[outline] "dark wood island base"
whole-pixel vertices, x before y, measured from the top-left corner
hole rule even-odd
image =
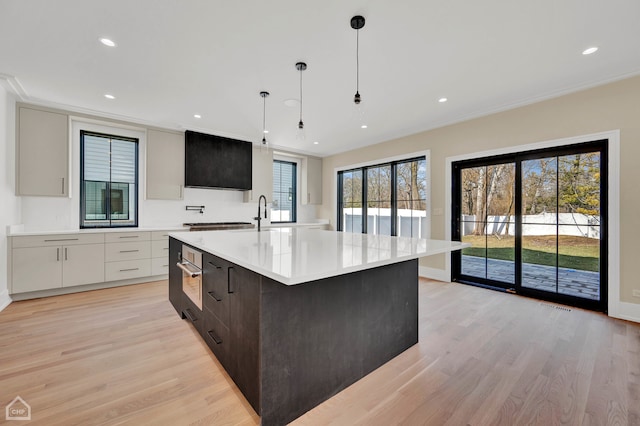
[[[179,314],[191,321],[252,406],[261,417],[261,425],[283,425],[295,419],[366,375],[418,342],[418,259],[410,260],[295,285],[286,285],[210,254],[203,252],[202,311],[182,291],[182,272],[176,265],[181,256],[182,242],[171,237],[170,250],[169,298]]]

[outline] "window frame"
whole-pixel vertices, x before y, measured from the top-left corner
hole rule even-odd
[[[80,144],[79,150],[80,156],[79,161],[80,165],[79,184],[79,191],[80,195],[79,200],[79,229],[99,229],[122,228],[138,228],[139,218],[139,208],[140,178],[139,174],[140,166],[140,142],[139,138],[118,135],[86,130],[80,130],[80,136],[79,140]],[[108,187],[106,203],[106,210],[108,217],[108,224],[95,226],[90,225],[86,225],[86,210],[84,170],[85,170],[84,158],[85,146],[85,135],[106,138],[135,143],[135,157],[134,161],[135,169],[135,189],[133,199],[134,203],[133,224],[114,224],[110,216],[110,207],[111,191],[110,184],[113,182],[108,182]]]
[[[273,166],[277,163],[292,165],[293,166],[292,177],[292,199],[291,220],[287,221],[277,221],[271,220],[271,223],[283,224],[290,223],[296,223],[297,221],[298,188],[298,162],[293,159],[286,159],[274,158],[272,161],[272,174],[273,172]],[[275,181],[273,181],[272,186],[272,195],[275,194]]]
[[[391,221],[390,225],[391,231],[391,236],[397,236],[398,227],[397,166],[401,164],[417,161],[425,161],[426,170],[425,179],[427,185],[425,197],[426,210],[425,211],[426,215],[425,220],[430,224],[430,213],[429,215],[430,204],[429,177],[430,173],[429,152],[425,152],[411,154],[407,157],[397,157],[390,159],[384,159],[379,162],[375,162],[342,168],[336,171],[336,193],[337,197],[336,228],[338,232],[345,232],[344,227],[342,210],[344,205],[343,200],[343,176],[345,172],[350,172],[359,171],[362,175],[362,191],[360,203],[362,207],[361,222],[361,233],[368,234],[367,208],[369,200],[367,199],[368,185],[367,179],[369,170],[389,166],[391,167]],[[427,234],[430,234],[430,226],[427,226]],[[429,239],[429,235],[420,237]]]

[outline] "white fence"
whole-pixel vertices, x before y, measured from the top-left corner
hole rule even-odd
[[[422,210],[398,209],[397,235],[405,237],[428,238],[430,230],[426,211]],[[391,235],[391,208],[367,208],[367,229],[369,234],[386,235]],[[362,208],[344,208],[342,215],[343,230],[347,232],[361,232]]]
[[[535,215],[524,215],[522,218],[523,229],[522,230],[523,235],[528,236],[555,235],[564,235],[579,236],[597,239],[600,239],[600,220],[599,216],[588,215],[575,213],[543,213]],[[515,231],[515,216],[488,216],[485,234],[492,235],[514,235]],[[475,227],[475,216],[471,215],[462,215],[462,236],[473,234]]]

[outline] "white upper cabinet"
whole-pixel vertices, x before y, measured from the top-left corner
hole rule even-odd
[[[16,171],[16,195],[47,196],[68,197],[69,193],[69,120],[66,114],[39,109],[18,104],[16,118],[17,122]]]
[[[301,191],[301,200],[302,204],[322,204],[322,159],[315,157],[304,157],[302,163],[302,171],[301,176],[302,180]]]
[[[268,203],[272,203],[273,191],[273,152],[271,149],[262,151],[260,147],[253,147],[252,168],[252,190],[246,191],[244,193],[244,202],[258,202],[260,195],[265,195]]]
[[[184,137],[183,133],[164,131],[150,129],[147,131],[146,182],[146,199],[179,200],[183,199],[183,194],[185,171],[184,151],[185,153]]]

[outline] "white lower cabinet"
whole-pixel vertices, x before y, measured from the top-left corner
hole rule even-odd
[[[25,293],[114,281],[137,279],[168,274],[168,231],[135,231],[131,232],[110,232],[90,234],[85,233],[12,236],[10,253],[11,279],[10,290],[11,294]]]
[[[12,258],[12,269],[13,273],[12,286],[12,293],[17,293],[43,290],[62,287],[62,263],[60,260],[60,251],[61,247],[34,247],[32,248],[21,248],[13,249]]]
[[[103,235],[98,234],[78,235],[12,237],[12,293],[20,293],[103,282],[105,278],[104,271],[104,250]]]
[[[89,245],[66,246],[62,248],[63,268],[63,287],[67,287],[88,284],[97,283],[105,281],[104,244],[87,244]]]

